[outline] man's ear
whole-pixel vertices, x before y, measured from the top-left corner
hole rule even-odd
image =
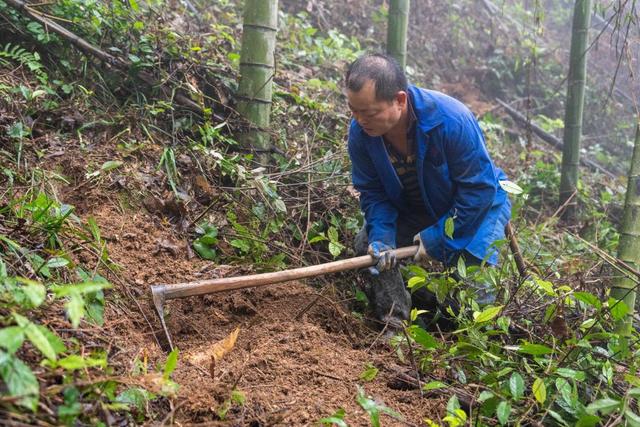
[[[403,107],[403,106],[407,105],[407,101],[408,97],[407,92],[403,91],[398,91],[395,96],[395,99],[398,104]]]

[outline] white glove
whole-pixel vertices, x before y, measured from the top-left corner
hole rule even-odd
[[[417,252],[414,257],[414,262],[417,262],[415,263],[431,260],[432,258],[428,253],[423,242],[421,238],[420,233],[419,233],[414,236],[413,241],[414,244],[419,244],[419,248]]]

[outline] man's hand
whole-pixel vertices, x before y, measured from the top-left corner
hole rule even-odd
[[[368,247],[368,254],[377,260],[377,265],[368,268],[372,275],[378,275],[382,272],[393,268],[396,264],[396,257],[392,247],[381,242],[376,241],[371,243]]]
[[[428,253],[421,238],[420,233],[419,233],[414,236],[413,241],[414,244],[419,244],[419,248],[414,257],[414,262],[419,263],[417,262],[426,261],[432,259],[432,258]]]

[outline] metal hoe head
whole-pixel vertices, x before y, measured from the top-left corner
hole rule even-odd
[[[163,285],[155,285],[151,286],[152,296],[154,306],[158,315],[164,332],[166,337],[169,344],[170,349],[173,350],[174,348],[171,337],[165,322],[164,317],[164,309],[166,285],[162,284]]]

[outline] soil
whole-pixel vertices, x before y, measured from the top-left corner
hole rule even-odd
[[[344,407],[349,425],[369,425],[368,416],[356,401],[358,383],[362,385],[368,396],[402,414],[402,421],[383,415],[382,425],[421,425],[426,417],[436,419],[443,413],[446,402],[441,398],[424,398],[417,389],[397,390],[392,383],[397,373],[411,371],[409,366],[399,366],[398,358],[390,347],[376,340],[378,333],[366,327],[332,296],[317,297],[318,289],[304,283],[293,282],[259,288],[171,301],[166,304],[166,319],[174,344],[180,351],[179,363],[172,377],[180,386],[177,399],[172,402],[174,421],[181,424],[202,423],[209,425],[317,425],[318,420]],[[101,196],[74,200],[83,215],[95,218],[106,241],[110,257],[118,266],[122,282],[114,281],[118,292],[137,300],[107,305],[104,329],[115,344],[110,360],[117,365],[126,366],[133,372],[138,361],[148,360],[149,369],[163,364],[167,353],[158,344],[164,344],[159,322],[151,305],[149,285],[243,274],[239,267],[212,264],[196,258],[188,259],[185,240],[170,222],[142,210],[123,210],[114,197]],[[211,347],[239,326],[240,330],[235,346],[211,369]],[[246,404],[232,406],[223,422],[216,414],[235,389],[244,392]],[[367,382],[358,378],[369,362],[380,370],[374,380]],[[300,312],[317,298],[316,303],[299,317]]]

